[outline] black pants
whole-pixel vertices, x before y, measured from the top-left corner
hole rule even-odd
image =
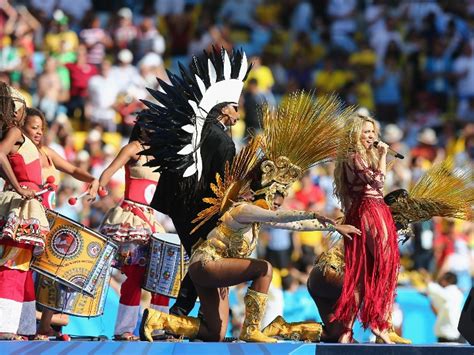
[[[188,272],[181,283],[179,293],[175,303],[170,309],[170,314],[179,315],[188,315],[194,307],[197,297],[197,292],[191,279]]]

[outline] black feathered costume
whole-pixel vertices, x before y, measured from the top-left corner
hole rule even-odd
[[[148,165],[155,167],[161,174],[158,186],[151,207],[170,216],[186,252],[190,255],[192,247],[200,238],[204,239],[217,223],[217,216],[209,221],[191,235],[194,226],[191,222],[199,212],[208,206],[201,199],[212,195],[210,185],[215,179],[216,173],[223,174],[226,161],[232,161],[235,154],[235,147],[233,141],[225,131],[224,125],[216,120],[222,109],[228,103],[238,103],[245,79],[251,67],[243,51],[236,51],[230,55],[223,49],[219,51],[214,50],[199,57],[194,57],[188,71],[180,64],[180,76],[167,72],[172,85],[159,80],[162,91],[148,90],[158,103],[143,100],[147,107],[138,115],[138,122],[146,131],[145,143],[151,147],[142,153],[155,157]],[[171,312],[179,314],[188,314],[194,306],[197,294],[188,275],[181,284],[180,294]]]

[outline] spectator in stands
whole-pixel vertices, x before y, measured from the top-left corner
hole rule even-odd
[[[166,49],[166,45],[164,37],[160,33],[157,29],[153,17],[145,17],[140,25],[138,34],[136,40],[136,44],[135,46],[136,50],[135,57],[139,62],[147,53],[154,53],[161,58],[162,58]]]
[[[68,28],[69,18],[65,15],[63,11],[58,9],[54,12],[52,21],[49,30],[46,34],[44,38],[44,44],[45,50],[51,54],[58,54],[63,51],[64,52],[76,52],[79,44],[79,39],[76,33]]]
[[[244,118],[246,129],[246,136],[248,137],[253,134],[258,133],[261,129],[261,116],[260,107],[264,102],[263,97],[259,94],[258,87],[258,83],[257,79],[253,78],[247,81],[247,85],[243,94],[243,98],[244,102],[243,105],[245,114]]]
[[[138,31],[133,22],[133,14],[131,10],[127,7],[123,7],[118,11],[117,16],[118,16],[117,23],[117,27],[113,31],[113,35],[114,45],[118,50],[126,48],[131,49],[134,42],[138,35]]]
[[[454,60],[453,68],[456,81],[456,94],[458,101],[457,113],[462,115],[462,113],[468,105],[469,98],[474,97],[474,59],[472,46],[471,42],[467,41],[463,44],[461,56]]]
[[[88,63],[87,60],[87,48],[83,45],[79,45],[77,53],[77,59],[75,63],[69,63],[64,66],[69,70],[70,82],[70,100],[68,104],[68,113],[69,117],[79,118],[83,121],[85,117],[84,114],[84,109],[85,101],[88,95],[88,84],[90,79],[98,72],[95,66]]]
[[[38,97],[39,101],[38,105],[40,110],[44,112],[47,122],[51,123],[56,117],[62,92],[63,90],[60,76],[57,71],[57,60],[52,57],[47,57],[44,66],[44,72],[39,76],[38,83]]]
[[[131,51],[127,49],[123,49],[118,52],[117,58],[117,64],[112,67],[110,75],[111,75],[111,80],[115,81],[116,89],[120,92],[125,92],[132,85],[136,83],[139,75],[138,71],[136,67],[132,65],[133,59],[133,55]]]
[[[88,85],[88,95],[86,115],[91,122],[99,124],[104,127],[108,132],[116,132],[116,113],[114,106],[116,102],[119,89],[119,84],[118,77],[111,74],[111,64],[109,60],[104,60],[101,65],[99,74],[90,78]]]
[[[436,103],[439,109],[446,112],[448,101],[448,96],[450,89],[450,85],[449,81],[452,71],[452,62],[450,58],[445,56],[445,47],[444,42],[440,39],[435,39],[433,47],[429,47],[430,52],[426,60],[424,68],[424,75],[426,82],[426,90],[436,99]]]
[[[402,106],[401,87],[402,74],[398,62],[398,58],[392,55],[388,55],[381,64],[376,67],[374,77],[375,90],[374,92],[376,105],[377,115],[380,121],[390,123],[396,123],[400,116],[400,107]]]
[[[106,49],[111,47],[113,42],[108,34],[101,26],[100,20],[98,16],[92,14],[91,18],[87,21],[89,25],[80,31],[79,35],[82,43],[84,43],[87,49],[87,63],[91,64],[98,65],[102,62],[105,56]]]
[[[419,133],[417,138],[418,142],[417,146],[412,149],[410,153],[413,158],[422,158],[432,163],[434,162],[438,155],[438,147],[437,149],[438,139],[436,133],[433,129],[429,128],[425,128]]]

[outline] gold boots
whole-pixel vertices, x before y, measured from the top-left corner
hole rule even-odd
[[[270,337],[277,336],[286,339],[299,340],[304,341],[319,342],[321,337],[322,329],[322,324],[315,322],[299,322],[287,323],[282,316],[278,316],[263,330],[263,334]]]
[[[268,296],[269,295],[255,291],[249,288],[244,298],[245,306],[245,318],[239,339],[248,342],[255,342],[274,343],[278,340],[265,336],[260,330],[260,324],[264,314],[264,313]]]
[[[163,330],[177,336],[183,336],[192,339],[196,337],[199,330],[200,322],[199,318],[184,316],[176,316],[148,308],[144,311],[140,327],[140,339],[143,340],[153,341],[152,336],[152,332],[155,330]]]
[[[411,340],[404,338],[400,336],[396,333],[394,328],[393,325],[389,327],[388,330],[389,339],[393,342],[397,344],[411,344],[412,342]],[[384,342],[381,338],[377,336],[375,342],[379,344],[383,344]]]

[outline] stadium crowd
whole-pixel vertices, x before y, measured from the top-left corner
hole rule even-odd
[[[237,145],[251,133],[260,130],[258,105],[265,102],[275,105],[296,89],[315,90],[316,95],[334,93],[349,105],[357,105],[373,114],[382,124],[380,138],[406,157],[395,162],[387,177],[386,193],[398,188],[409,188],[434,163],[450,157],[459,169],[474,169],[474,1],[307,0],[225,0],[134,0],[16,1],[0,0],[0,79],[17,88],[27,100],[28,106],[40,108],[48,120],[47,144],[67,159],[98,177],[128,138],[135,119],[134,113],[144,107],[140,100],[148,98],[147,87],[158,88],[157,78],[168,81],[166,70],[177,71],[179,62],[187,63],[193,55],[211,47],[244,48],[254,64],[240,103],[241,119],[232,130],[232,136]],[[436,278],[449,271],[456,274],[459,288],[465,293],[470,290],[474,253],[474,223],[445,219],[436,219],[413,225],[414,236],[401,246],[402,271],[399,283],[419,286],[431,275]],[[257,252],[268,259],[277,270],[274,286],[290,292],[304,283],[316,257],[331,244],[332,240],[321,232],[292,232],[280,230],[267,230]],[[333,165],[329,163],[315,168],[301,180],[285,203],[296,209],[319,210],[333,217],[340,216],[338,201],[333,197]],[[63,178],[57,198],[58,211],[93,228],[98,227],[105,212],[123,196],[124,173],[115,174],[109,185],[109,195],[92,204],[67,205],[68,198],[83,191],[84,187],[73,179]],[[159,218],[171,232],[174,226],[164,215]]]

